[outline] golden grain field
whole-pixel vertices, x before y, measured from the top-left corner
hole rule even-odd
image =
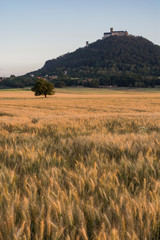
[[[115,91],[109,90],[85,92],[78,92],[58,92],[53,96],[45,97],[35,97],[31,91],[0,91],[0,240],[44,240],[127,240],[160,240],[160,91]]]

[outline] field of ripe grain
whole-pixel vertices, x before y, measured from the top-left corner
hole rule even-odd
[[[98,91],[78,89],[65,90],[61,89],[53,96],[45,97],[35,97],[32,91],[0,91],[0,240],[31,240],[52,240],[130,240],[160,240],[160,91],[124,91],[100,89]]]

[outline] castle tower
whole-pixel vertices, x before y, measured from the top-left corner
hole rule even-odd
[[[110,28],[110,33],[113,33],[113,28]]]
[[[87,40],[86,42],[86,47],[88,47],[89,46],[89,42]]]

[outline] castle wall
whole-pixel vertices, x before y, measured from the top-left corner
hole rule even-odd
[[[104,39],[106,37],[110,37],[111,35],[111,33],[104,33]]]
[[[111,27],[110,32],[104,33],[104,35],[102,39],[107,38],[105,37],[116,36],[128,36],[128,32],[126,31],[113,31],[113,27],[112,29]]]
[[[122,32],[124,31],[120,32],[113,32],[112,31],[111,36],[117,35],[115,36],[123,36],[127,35],[127,32]]]

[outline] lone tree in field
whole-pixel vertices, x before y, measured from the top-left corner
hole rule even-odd
[[[31,90],[34,92],[35,92],[35,96],[37,96],[44,95],[46,99],[47,94],[48,95],[53,95],[55,93],[54,89],[54,85],[51,83],[50,83],[44,79],[42,78],[41,78],[37,80],[34,86]]]

